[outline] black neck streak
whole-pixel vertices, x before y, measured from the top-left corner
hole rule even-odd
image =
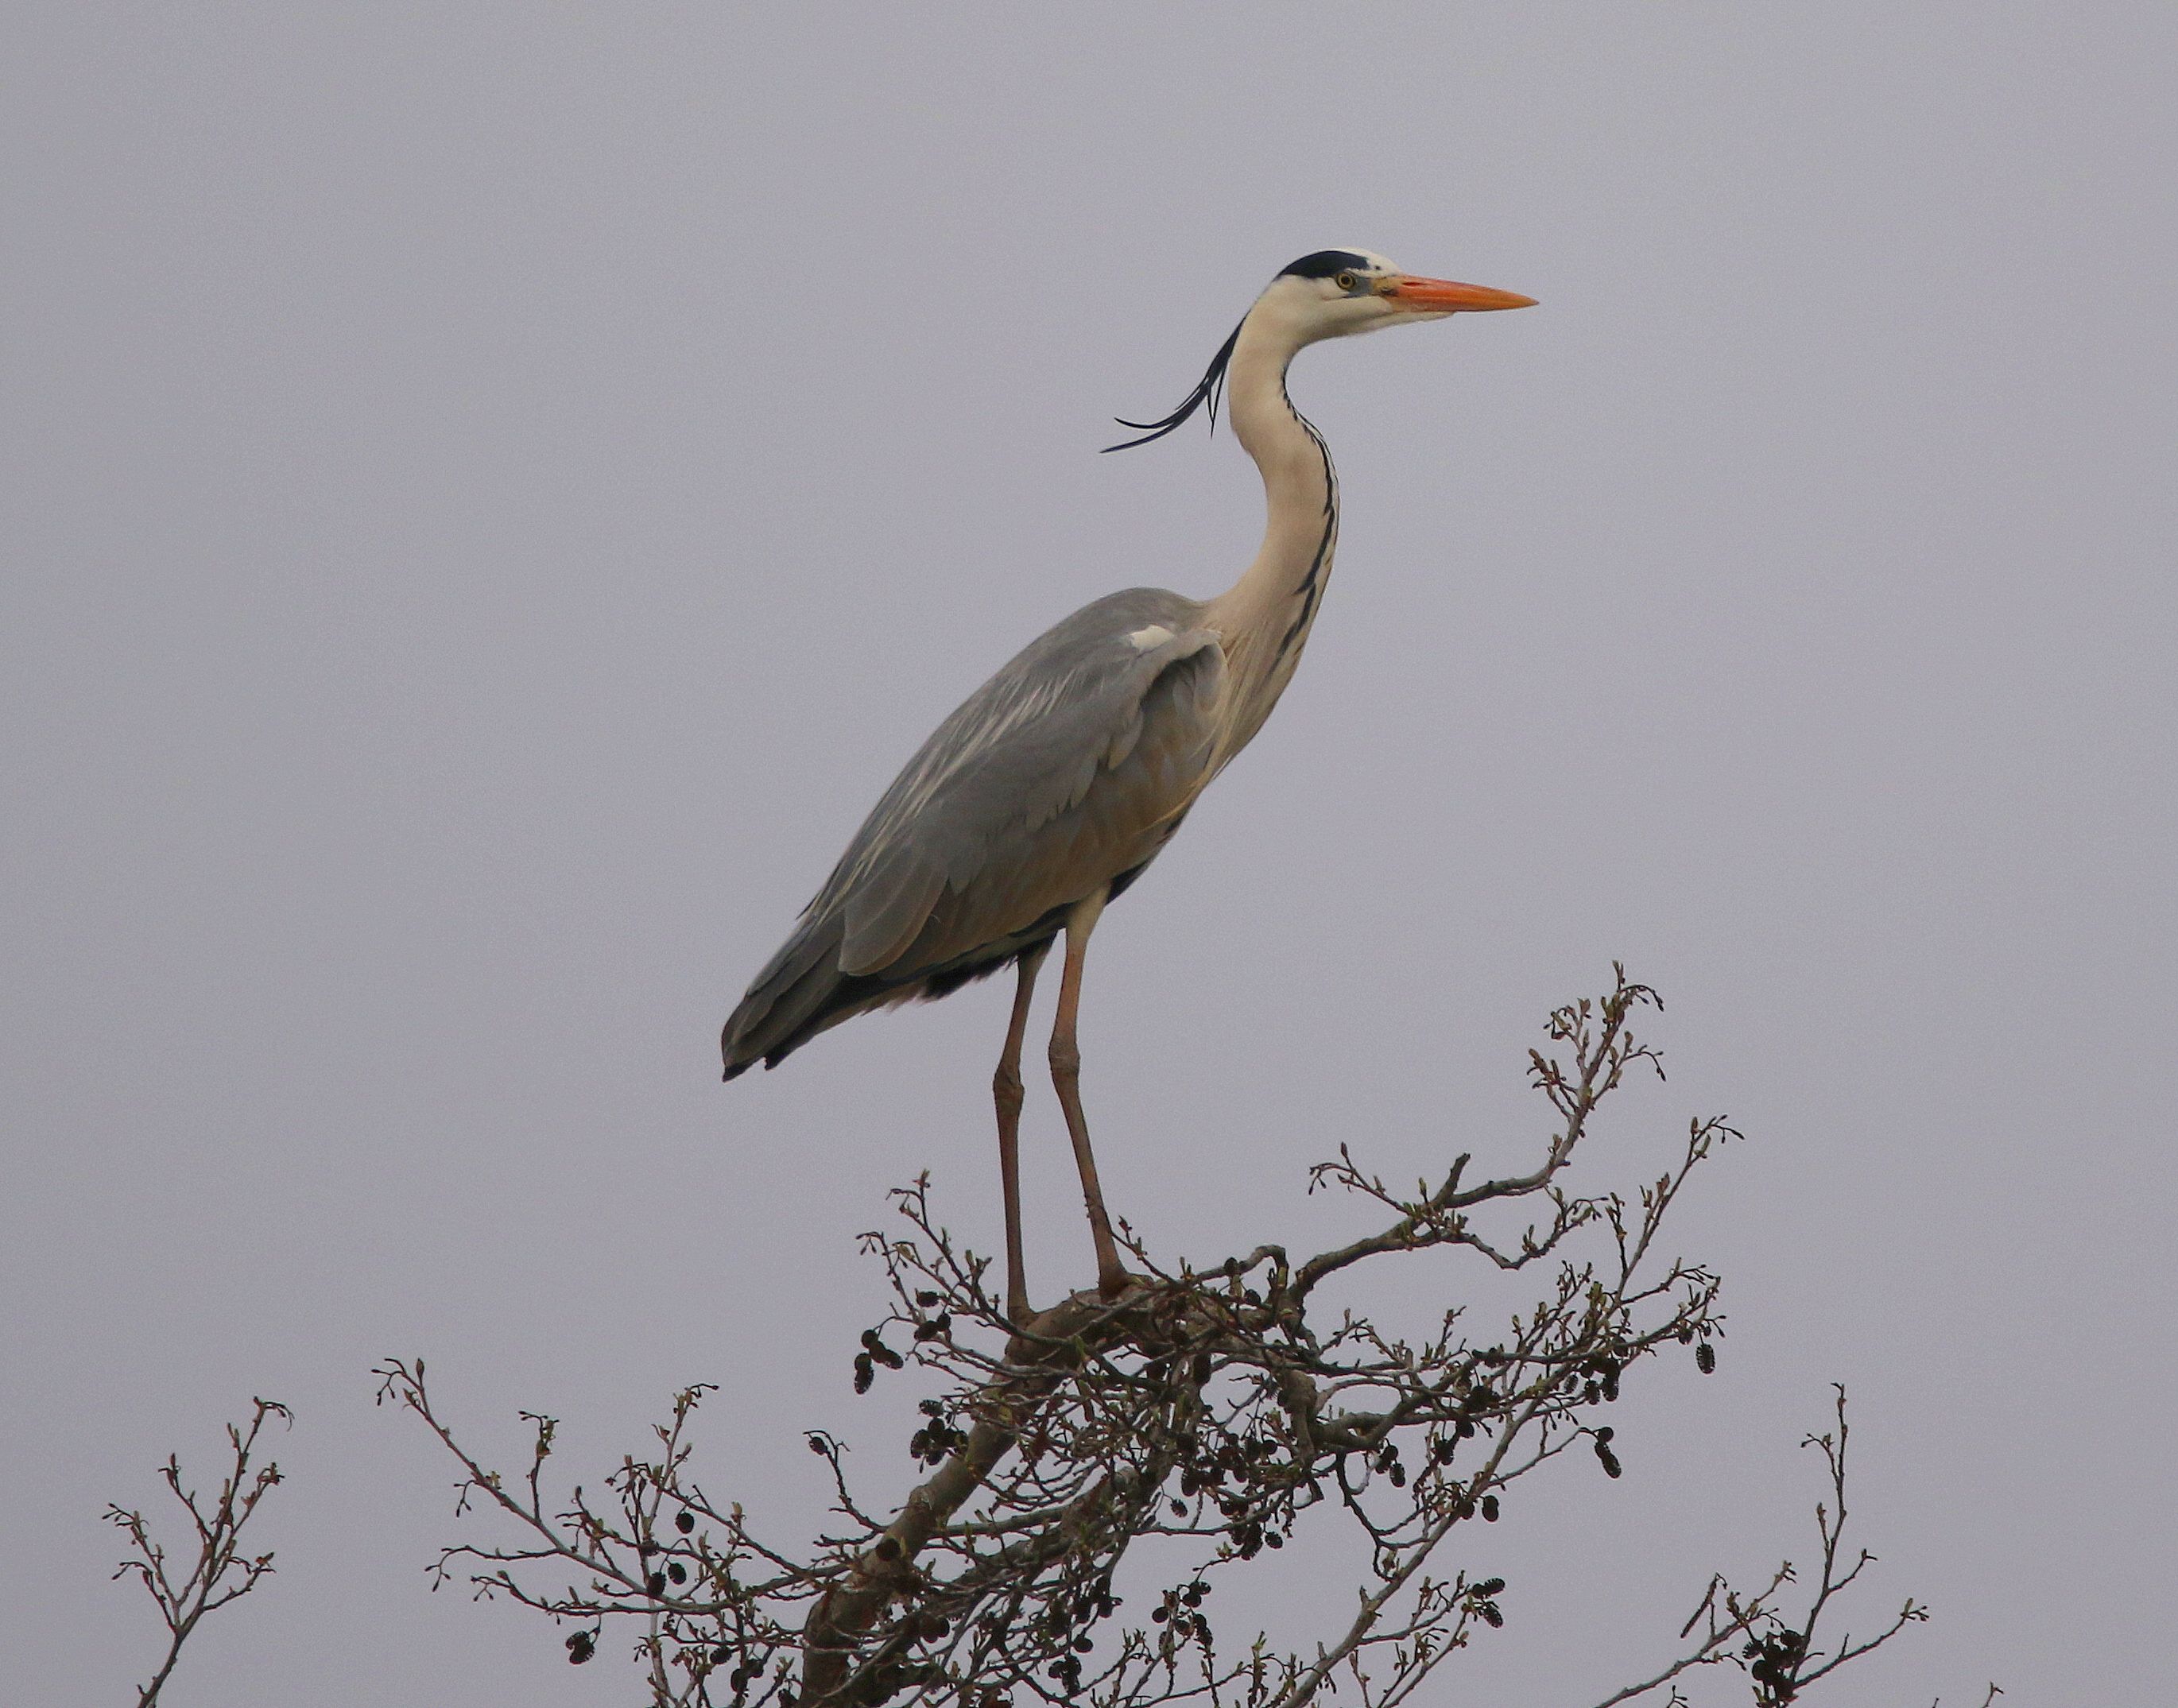
[[[1293,406],[1282,385],[1281,393],[1289,413],[1314,444],[1322,463],[1325,486],[1323,528],[1310,566],[1293,594],[1300,602],[1300,609],[1281,638],[1272,664],[1273,670],[1293,651],[1311,621],[1320,599],[1338,521],[1337,476],[1327,447],[1318,430]]]

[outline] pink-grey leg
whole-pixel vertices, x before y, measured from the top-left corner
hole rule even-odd
[[[1006,1251],[1006,1314],[1018,1327],[1030,1316],[1023,1256],[1018,1158],[1018,1135],[1025,1090],[1018,1068],[1036,978],[1049,948],[1048,941],[1025,953],[1017,962],[1017,983],[1005,1043],[993,1082],[998,1122]]]
[[[1127,1283],[1104,1204],[1079,1093],[1080,1053],[1075,1032],[1086,947],[1109,893],[1102,888],[1072,908],[1066,922],[1066,946],[1056,1019],[1049,1048],[1049,1059],[1054,1083],[1065,1117],[1081,1178],[1097,1256],[1099,1288],[1107,1298],[1118,1296]]]

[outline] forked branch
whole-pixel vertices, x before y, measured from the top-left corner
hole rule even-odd
[[[598,1494],[548,1495],[542,1476],[558,1425],[534,1415],[531,1465],[515,1478],[486,1469],[434,1408],[419,1360],[383,1364],[380,1399],[417,1414],[463,1468],[462,1501],[498,1514],[504,1538],[447,1547],[434,1570],[570,1623],[569,1659],[588,1661],[608,1623],[633,1626],[655,1708],[865,1708],[900,1700],[982,1708],[1037,1700],[1136,1708],[1198,1700],[1229,1708],[1294,1708],[1338,1694],[1371,1708],[1404,1703],[1446,1659],[1505,1619],[1506,1581],[1487,1569],[1487,1530],[1521,1480],[1560,1461],[1621,1473],[1612,1410],[1636,1371],[1684,1348],[1704,1372],[1716,1366],[1717,1278],[1701,1266],[1658,1258],[1661,1227],[1693,1172],[1736,1133],[1720,1120],[1693,1121],[1673,1163],[1632,1196],[1573,1195],[1565,1180],[1600,1105],[1654,1054],[1628,1023],[1655,996],[1620,973],[1609,994],[1557,1010],[1530,1070],[1556,1124],[1533,1170],[1470,1183],[1466,1157],[1404,1198],[1343,1152],[1314,1181],[1360,1194],[1390,1212],[1382,1232],[1294,1264],[1274,1245],[1204,1268],[1161,1266],[1129,1234],[1122,1239],[1138,1271],[1116,1300],[1085,1291],[1016,1325],[990,1291],[988,1261],[958,1246],[935,1216],[927,1180],[895,1196],[903,1229],[864,1240],[886,1273],[892,1306],[852,1357],[856,1391],[907,1371],[921,1388],[913,1487],[875,1498],[851,1484],[841,1444],[821,1431],[807,1438],[830,1478],[835,1522],[810,1544],[766,1542],[692,1476],[687,1429],[705,1388],[685,1391],[649,1451],[625,1457]],[[1206,1607],[1219,1584],[1264,1552],[1310,1545],[1342,1525],[1361,1539],[1368,1563],[1345,1616],[1300,1640],[1220,1643]],[[1451,1267],[1415,1279],[1443,1301],[1425,1323],[1401,1328],[1322,1305],[1333,1279],[1385,1256],[1430,1252],[1535,1281],[1522,1307],[1480,1327]],[[1774,1639],[1789,1568],[1751,1596],[1715,1581],[1687,1633],[1697,1645],[1671,1669],[1609,1700],[1623,1702],[1699,1667]],[[1802,1665],[1796,1689],[1886,1638]],[[1842,1591],[1833,1531],[1825,1528],[1825,1585]]]
[[[253,1470],[253,1459],[262,1428],[272,1415],[292,1426],[292,1415],[284,1404],[259,1398],[248,1426],[227,1426],[231,1461],[215,1497],[205,1498],[184,1486],[179,1461],[171,1454],[160,1475],[189,1516],[191,1531],[179,1556],[170,1556],[142,1512],[110,1504],[105,1516],[127,1536],[131,1552],[112,1575],[138,1579],[156,1604],[169,1633],[167,1651],[152,1678],[139,1690],[139,1708],[151,1708],[173,1672],[183,1648],[206,1615],[250,1593],[274,1568],[271,1551],[251,1557],[241,1552],[241,1533],[266,1494],[282,1480],[276,1464],[268,1461]]]

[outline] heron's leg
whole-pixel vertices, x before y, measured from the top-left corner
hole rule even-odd
[[[1076,1021],[1086,943],[1104,906],[1108,890],[1101,889],[1074,906],[1066,921],[1066,947],[1056,1020],[1048,1052],[1054,1083],[1064,1114],[1081,1177],[1097,1256],[1100,1290],[1108,1298],[1124,1290],[1126,1281],[1106,1212],[1079,1093],[1080,1054],[1076,1039]]]
[[[1018,1133],[1024,1093],[1018,1067],[1036,977],[1050,946],[1048,939],[1022,954],[1017,960],[1017,985],[1004,1050],[993,1081],[998,1124],[1007,1261],[1006,1314],[1017,1326],[1026,1322],[1030,1314],[1025,1279],[1018,1169]]]

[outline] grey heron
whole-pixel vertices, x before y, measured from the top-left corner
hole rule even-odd
[[[1114,1297],[1127,1284],[1103,1201],[1080,1097],[1076,1026],[1086,944],[1105,907],[1134,883],[1177,830],[1198,795],[1261,728],[1293,674],[1317,614],[1338,539],[1338,479],[1322,436],[1290,403],[1285,375],[1299,350],[1322,340],[1470,311],[1530,306],[1520,294],[1409,274],[1367,251],[1329,249],[1300,258],[1273,277],[1178,408],[1111,450],[1150,442],[1206,409],[1213,425],[1222,392],[1234,434],[1260,468],[1268,515],[1261,550],[1232,587],[1205,602],[1147,587],[1114,593],[1073,613],[1028,645],[940,725],[884,793],[784,945],[758,976],[723,1029],[725,1078],[781,1060],[822,1031],[872,1009],[939,997],[1012,963],[1018,979],[994,1086],[1005,1229],[1008,1313],[1017,1324],[1028,1317],[1017,1176],[1021,1049],[1038,969],[1062,931],[1066,942],[1048,1061],[1081,1181],[1103,1292]]]

